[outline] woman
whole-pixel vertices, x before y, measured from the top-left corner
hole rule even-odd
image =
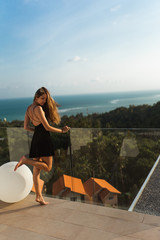
[[[24,129],[30,131],[34,131],[33,137],[32,139],[29,157],[23,156],[21,157],[14,170],[16,171],[18,167],[24,164],[28,164],[33,166],[33,180],[36,192],[36,201],[43,205],[49,204],[43,198],[40,189],[39,181],[40,177],[40,169],[49,172],[52,168],[52,163],[53,149],[49,131],[59,133],[64,133],[68,132],[70,128],[67,126],[63,127],[63,129],[59,129],[51,126],[48,122],[52,122],[58,124],[60,121],[60,117],[57,110],[57,105],[50,95],[49,91],[43,87],[39,89],[35,94],[33,102],[27,109],[25,116],[24,125]],[[34,128],[29,125],[31,121],[34,126]]]

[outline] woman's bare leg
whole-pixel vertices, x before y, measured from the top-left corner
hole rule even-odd
[[[34,199],[42,205],[45,205],[49,203],[47,202],[43,199],[42,194],[40,188],[39,179],[40,181],[40,169],[38,169],[38,168],[34,166],[33,169],[33,180],[36,193],[36,199]]]
[[[24,156],[22,156],[19,161],[15,167],[14,171],[16,171],[18,167],[22,166],[24,164],[31,165],[36,167],[41,170],[43,170],[49,172],[51,170],[52,166],[52,156],[46,157],[42,157],[42,159],[41,157],[42,161],[38,161],[40,160],[37,158],[38,160],[33,160],[28,158]]]
[[[16,171],[18,167],[22,166],[24,164],[32,165],[34,168],[35,169],[33,173],[33,180],[35,184],[36,196],[36,201],[43,205],[49,204],[47,203],[49,202],[45,202],[40,191],[39,184],[39,178],[40,170],[43,170],[49,172],[52,168],[52,156],[38,158],[33,160],[28,158],[24,156],[22,156],[19,161],[15,167],[14,171]]]

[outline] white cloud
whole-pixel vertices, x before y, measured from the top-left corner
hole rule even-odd
[[[112,23],[113,25],[117,25],[119,23],[117,21],[113,21]]]
[[[77,56],[76,56],[71,59],[66,60],[69,62],[83,62],[87,61],[87,58],[84,58]]]
[[[101,82],[101,80],[99,76],[98,76],[94,79],[89,80],[93,83],[97,83]]]
[[[117,5],[113,7],[110,9],[110,12],[114,12],[118,11],[121,7],[120,5]]]

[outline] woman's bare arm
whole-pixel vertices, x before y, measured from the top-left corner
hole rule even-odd
[[[36,115],[39,119],[43,125],[46,130],[48,131],[60,133],[66,133],[70,128],[66,126],[62,129],[60,129],[50,126],[45,116],[45,114],[41,106],[37,106],[39,107],[36,107],[34,111],[35,111]]]
[[[33,133],[34,129],[32,126],[31,128],[29,124],[30,122],[30,117],[29,119],[28,115],[26,111],[24,122],[24,129],[28,131],[32,131]]]

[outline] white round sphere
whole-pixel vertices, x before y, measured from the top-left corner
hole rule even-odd
[[[3,164],[0,168],[0,200],[1,200],[8,203],[12,203],[17,202],[25,198],[30,192],[32,188],[33,184],[33,179],[31,170],[25,165],[20,166],[16,171],[14,171],[15,165],[16,167],[17,162],[10,162]]]

